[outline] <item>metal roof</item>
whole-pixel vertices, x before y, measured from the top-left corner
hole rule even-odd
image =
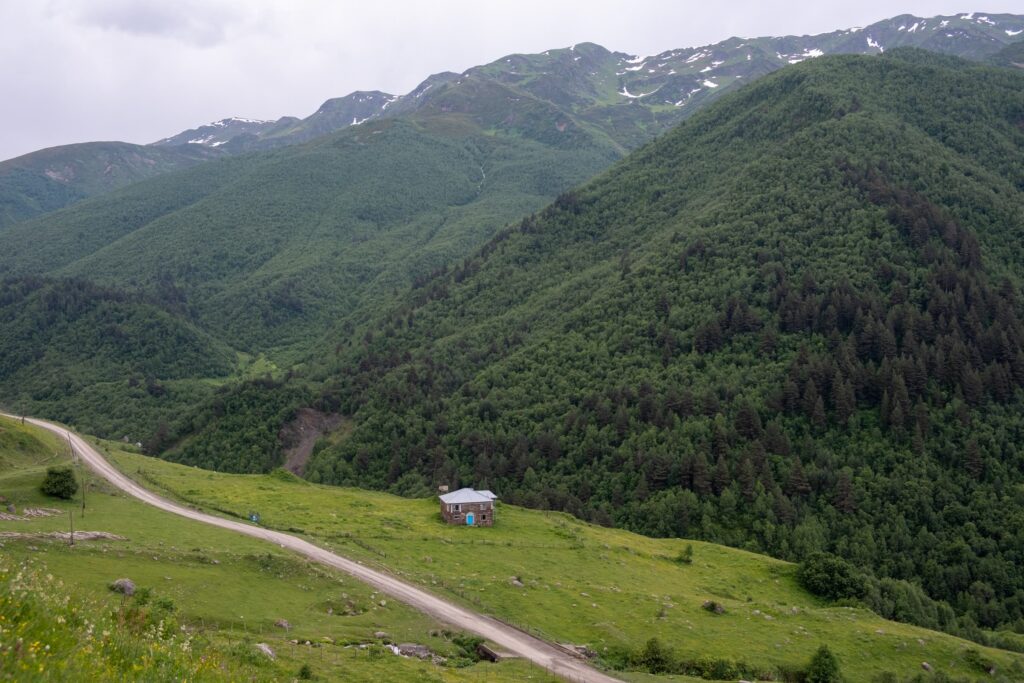
[[[456,491],[440,496],[440,500],[446,504],[481,503],[489,502],[497,499],[497,496],[488,490],[477,491],[471,488],[463,488]]]

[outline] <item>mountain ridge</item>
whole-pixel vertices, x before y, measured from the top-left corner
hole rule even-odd
[[[876,54],[889,47],[912,46],[982,60],[1024,34],[1024,15],[970,13],[926,18],[903,14],[862,27],[808,36],[733,38],[698,47],[672,49],[647,57],[612,51],[590,42],[531,55],[512,54],[458,73],[446,72],[430,76],[405,95],[393,95],[375,90],[359,91],[326,100],[316,112],[304,118],[285,116],[272,122],[230,117],[172,135],[144,147],[172,148],[194,157],[202,148],[225,155],[303,143],[320,136],[377,119],[411,114],[423,108],[438,107],[468,78],[493,80],[554,103],[608,136],[626,152],[674,126],[697,109],[743,83],[788,65],[825,54]],[[132,175],[119,185],[94,184],[97,188],[83,191],[37,170],[5,180],[0,170],[0,226],[52,210],[151,174]],[[37,164],[32,153],[19,157],[21,165],[31,168]],[[181,163],[159,166],[160,171],[179,168]],[[66,146],[67,154],[74,154],[73,146]]]

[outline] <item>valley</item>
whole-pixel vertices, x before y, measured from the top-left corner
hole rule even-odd
[[[793,683],[955,683],[1024,681],[1024,15],[969,12],[925,18],[906,14],[823,34],[740,37],[637,56],[588,43],[491,59],[459,72],[418,73],[396,93],[365,89],[327,100],[308,117],[225,118],[144,144],[93,142],[55,147],[0,162],[0,422],[0,680],[783,681]],[[466,487],[498,494],[493,527],[446,525],[437,494]]]

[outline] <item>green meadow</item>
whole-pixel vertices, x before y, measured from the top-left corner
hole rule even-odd
[[[1010,680],[1024,678],[1024,656],[990,649],[948,635],[882,619],[866,609],[828,604],[806,593],[796,582],[797,565],[718,545],[675,539],[655,539],[587,524],[563,514],[500,505],[493,528],[449,527],[442,523],[435,499],[410,500],[378,492],[314,485],[280,472],[264,475],[228,475],[177,465],[126,451],[117,444],[104,442],[101,446],[122,470],[149,486],[208,511],[239,517],[256,510],[264,526],[290,531],[346,555],[381,568],[554,641],[588,646],[611,664],[626,651],[638,652],[652,636],[683,658],[739,660],[763,669],[794,670],[805,666],[820,644],[827,644],[837,656],[848,680],[867,681],[892,673],[904,679],[922,673],[922,664],[952,677],[993,679],[977,665],[985,660]],[[708,600],[724,606],[724,614],[714,614],[703,607]],[[692,563],[676,560],[688,545],[692,547]]]
[[[0,625],[22,623],[17,638],[39,643],[40,652],[52,654],[31,663],[10,647],[11,631],[0,630],[0,680],[67,680],[80,679],[153,680],[154,671],[160,680],[292,680],[306,664],[318,680],[375,681],[552,681],[543,671],[517,659],[494,664],[470,662],[454,639],[465,634],[447,633],[445,627],[346,576],[306,562],[271,545],[161,512],[120,494],[88,474],[84,516],[80,491],[71,502],[45,497],[38,490],[47,466],[69,464],[66,445],[43,431],[0,418],[0,493],[20,513],[26,508],[60,510],[59,515],[0,521],[0,532],[31,534],[68,530],[70,511],[76,531],[104,531],[127,540],[79,540],[72,548],[65,539],[0,537]],[[183,628],[173,643],[124,631],[122,608],[133,604],[107,587],[118,578],[128,578],[152,593],[152,604],[174,605],[167,615]],[[85,636],[69,628],[71,612],[87,614],[97,633],[105,630],[121,647],[87,651],[76,646]],[[448,660],[449,666],[396,656],[381,643],[421,643]],[[32,587],[26,596],[13,589],[15,575]],[[266,643],[276,655],[275,661],[256,650],[256,643]],[[190,653],[179,650],[186,635],[192,639]],[[383,630],[387,639],[374,637]]]

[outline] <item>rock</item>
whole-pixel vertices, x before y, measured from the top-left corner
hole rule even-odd
[[[379,606],[382,607],[386,607],[387,603],[387,601],[385,600],[380,600],[379,602]]]
[[[509,583],[515,587],[520,588],[524,587],[524,583],[517,577],[512,577]]]
[[[278,619],[275,623],[276,627],[285,629],[286,630],[291,630],[291,624],[287,620],[283,619]]]
[[[382,631],[378,631],[374,633],[374,638],[379,639],[377,640],[384,639],[385,639],[389,637],[387,633]]]
[[[931,665],[927,662],[922,662],[921,667],[924,671],[928,672],[932,672],[933,669]]]
[[[597,653],[591,648],[587,645],[583,644],[584,645],[570,645],[571,649],[575,651],[578,655],[586,659],[593,659],[597,657]]]
[[[6,507],[7,512],[12,514],[16,514],[16,508],[14,504],[13,504],[8,503]]]
[[[707,600],[702,605],[703,609],[704,609],[715,614],[724,614],[725,610],[723,606],[719,603],[715,601]]]
[[[131,596],[135,593],[136,587],[135,583],[131,580],[127,578],[120,578],[111,583],[109,587],[111,591],[122,594],[126,596]]]
[[[398,654],[407,657],[414,657],[420,659],[429,659],[432,655],[430,649],[423,645],[411,643],[405,643],[397,645]]]
[[[272,649],[265,643],[257,643],[255,646],[258,650],[271,659],[276,659],[276,656]]]

